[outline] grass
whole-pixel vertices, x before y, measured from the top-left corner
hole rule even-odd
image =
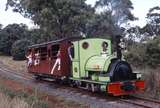
[[[16,92],[18,91],[14,91],[7,88],[2,84],[0,86],[0,108],[49,108],[47,101],[41,100],[40,97],[36,95],[37,93],[35,92],[31,94],[33,95],[30,95],[24,90]]]
[[[11,98],[3,93],[0,92],[0,108],[29,108],[29,104],[27,102],[26,103],[24,99],[16,98],[11,99]]]
[[[19,71],[26,71],[26,61],[25,60],[21,61],[14,61],[11,56],[2,56],[1,54],[0,58],[0,62],[1,62],[5,65],[12,69]]]
[[[68,101],[62,98],[58,97],[52,95],[52,96],[45,93],[40,92],[39,90],[35,88],[29,87],[26,88],[26,86],[22,84],[18,84],[21,82],[16,82],[16,81],[0,77],[0,93],[2,93],[4,97],[5,95],[7,102],[6,100],[6,105],[9,100],[11,103],[11,101],[19,103],[24,103],[24,107],[5,107],[1,107],[0,105],[0,108],[90,108],[85,104],[83,104],[71,101]],[[13,57],[5,56],[0,56],[0,62],[1,62],[8,67],[13,70],[15,70],[19,72],[24,71],[26,71],[26,61],[15,61],[11,58]],[[22,102],[17,102],[20,100],[22,100]],[[0,100],[1,101],[1,98]],[[1,105],[1,102],[0,103]]]
[[[80,104],[72,101],[68,101],[62,98],[51,95],[49,95],[40,91],[38,90],[40,89],[34,88],[26,87],[22,85],[17,83],[17,85],[15,81],[9,79],[5,79],[0,77],[0,96],[1,96],[2,93],[3,98],[2,96],[0,100],[0,108],[89,108],[88,106],[84,104]],[[6,107],[1,107],[1,106],[5,106],[6,104]],[[3,99],[5,100],[1,100],[1,99],[5,98]],[[13,88],[14,87],[16,88]],[[13,103],[15,104],[12,104]],[[16,106],[13,106],[14,105]]]
[[[144,72],[144,77],[146,85],[146,91],[145,89],[146,93],[147,94],[152,97],[158,99],[160,99],[160,75],[159,71],[160,73],[160,68],[156,68],[158,69],[146,69],[148,70]]]

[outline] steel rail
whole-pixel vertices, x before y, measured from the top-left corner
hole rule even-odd
[[[133,96],[133,98],[143,100],[151,102],[156,103],[160,105],[160,101],[153,99],[146,98],[142,97]]]
[[[121,100],[119,101],[126,103],[138,106],[144,108],[153,108],[153,107],[142,104],[138,102],[136,102],[132,100],[119,99]]]

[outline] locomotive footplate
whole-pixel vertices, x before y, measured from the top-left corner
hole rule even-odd
[[[144,90],[144,81],[140,80],[135,80],[137,81],[130,81],[120,82],[116,82],[110,83],[108,84],[106,90],[107,88],[108,93],[113,94],[115,96],[128,95],[133,93],[140,92]]]

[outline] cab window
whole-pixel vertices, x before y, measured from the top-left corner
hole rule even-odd
[[[72,46],[70,50],[71,56],[74,60],[74,55],[75,57],[74,52],[74,46]]]
[[[68,49],[68,53],[71,60],[74,59],[74,55],[75,57],[74,52],[74,48],[73,43]]]

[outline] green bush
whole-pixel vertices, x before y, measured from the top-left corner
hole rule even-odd
[[[125,53],[124,54],[125,58],[128,62],[136,67],[139,66],[143,66],[145,61],[145,49],[146,49],[144,45],[142,44],[135,44],[131,46],[130,45],[127,52]]]
[[[29,32],[26,25],[22,24],[10,24],[1,30],[0,31],[0,52],[1,52],[6,55],[11,55],[11,51],[13,43],[18,40],[26,38],[30,37],[29,36]]]
[[[146,56],[145,56],[147,64],[152,67],[156,67],[156,66],[160,65],[160,38],[156,38],[148,42],[146,46],[147,46],[146,51]]]
[[[12,45],[11,54],[12,55],[14,60],[24,60],[25,59],[25,55],[27,47],[31,44],[31,42],[25,39],[21,39],[23,40],[19,40],[17,41]]]
[[[124,54],[126,60],[133,65],[137,67],[137,66],[139,67],[143,67],[141,66],[147,65],[151,67],[156,67],[160,65],[160,38],[156,37],[158,38],[156,38],[152,40],[150,40],[145,43],[136,43],[129,46],[128,47],[128,52]]]

